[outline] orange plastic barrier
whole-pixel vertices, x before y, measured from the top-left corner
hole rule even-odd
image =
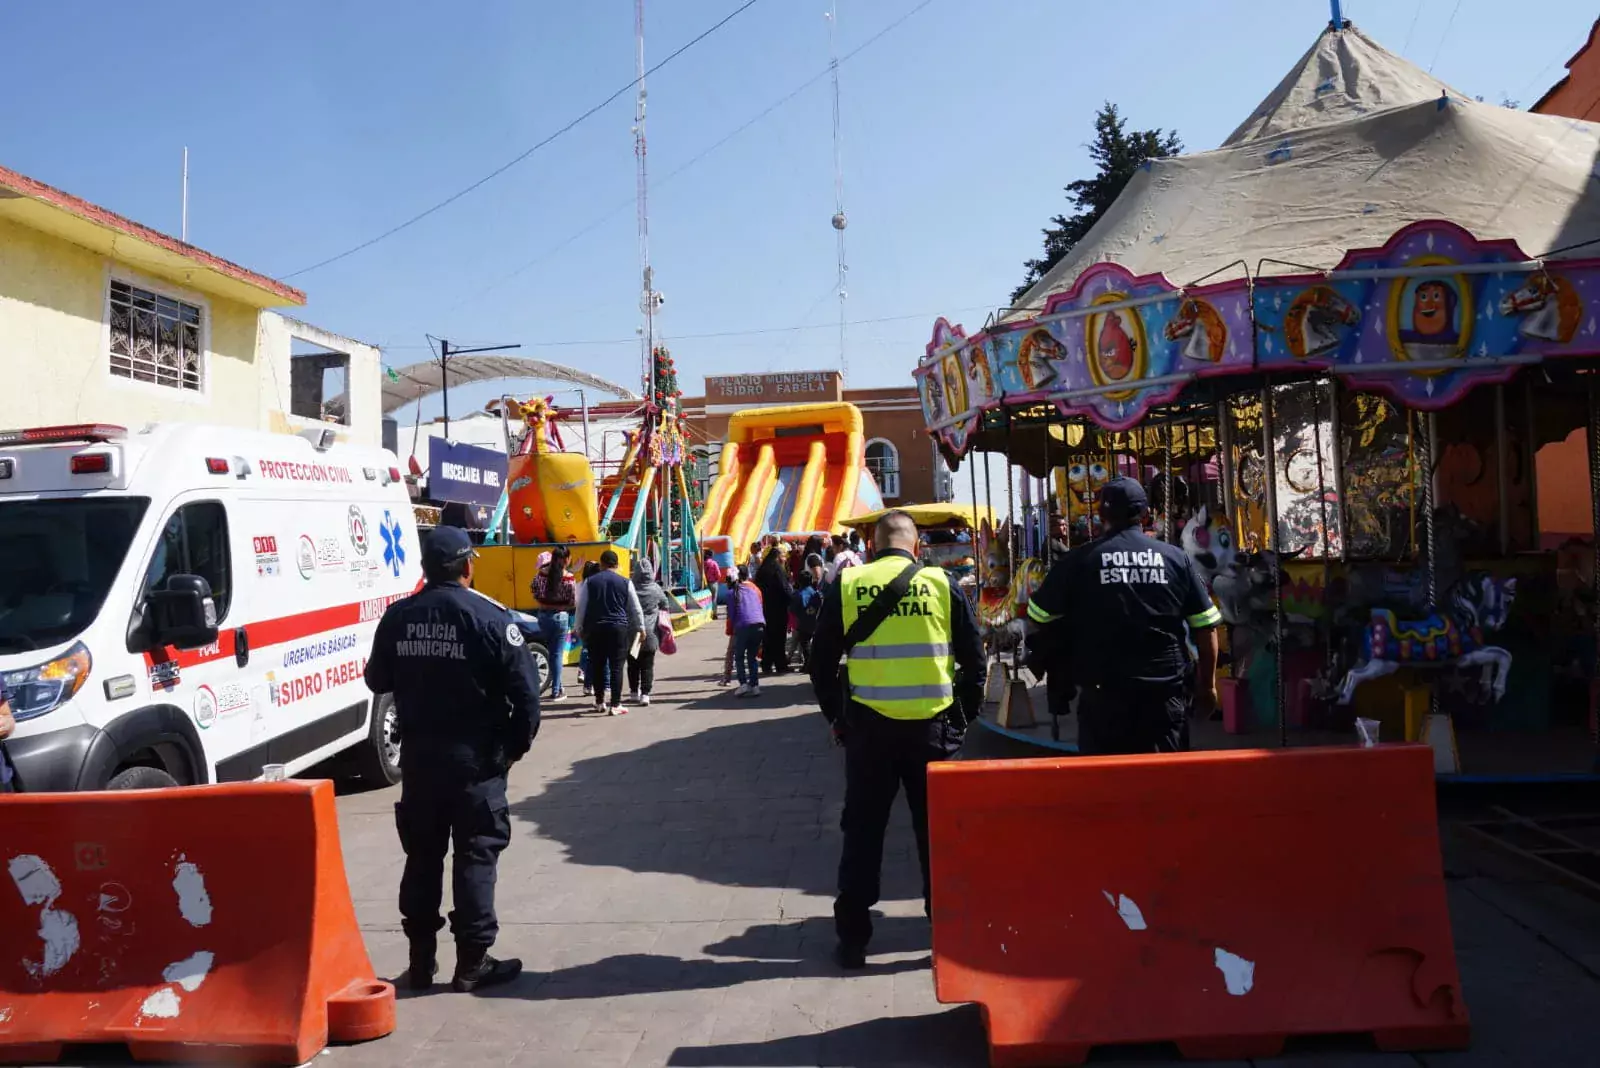
[[[1437,826],[1432,752],[1422,745],[1386,745],[1373,748],[1278,749],[1151,756],[943,763],[931,767],[929,781],[935,986],[939,1001],[982,1004],[994,1066],[1079,1064],[1097,1045],[1172,1042],[1186,1058],[1273,1057],[1291,1036],[1367,1032],[1383,1050],[1464,1048],[1470,1038],[1449,923]]]
[[[59,1061],[66,1043],[125,1043],[135,1059],[300,1065],[329,1042],[377,1038],[395,1029],[394,988],[376,979],[358,929],[344,871],[331,783],[280,782],[144,791],[0,796],[0,1064]]]

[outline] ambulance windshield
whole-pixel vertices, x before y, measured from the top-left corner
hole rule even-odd
[[[0,653],[14,653],[47,647],[77,636],[96,618],[117,575],[150,500],[142,497],[75,498],[0,502]]]

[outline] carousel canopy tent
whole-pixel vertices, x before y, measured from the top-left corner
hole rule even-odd
[[[1241,260],[1254,275],[1263,258],[1305,267],[1331,270],[1349,249],[1378,246],[1403,226],[1418,219],[1447,218],[1483,239],[1512,238],[1532,257],[1600,238],[1600,198],[1586,195],[1595,179],[1600,125],[1480,103],[1462,95],[1346,24],[1340,31],[1330,27],[1240,127],[1217,149],[1154,162],[1138,174],[1080,244],[1000,318],[1001,323],[1039,313],[1049,296],[1066,290],[1085,269],[1100,261],[1112,261],[1139,275],[1159,272],[1176,285],[1240,276]],[[1294,269],[1263,264],[1266,275]],[[1591,246],[1568,254],[1594,257]]]
[[[449,381],[452,386],[504,379],[528,379],[569,382],[626,400],[638,400],[638,396],[627,388],[575,368],[530,358],[491,354],[452,356],[449,362]],[[434,359],[391,370],[382,383],[382,408],[386,415],[410,403],[443,390],[444,373],[438,361]]]

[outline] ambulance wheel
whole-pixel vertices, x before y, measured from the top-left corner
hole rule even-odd
[[[363,783],[377,787],[391,786],[401,781],[399,732],[396,707],[392,695],[384,694],[375,699],[367,744],[358,750],[355,770],[357,778]]]
[[[179,786],[175,778],[162,769],[145,766],[134,766],[123,769],[111,778],[105,788],[110,790],[158,789]]]
[[[551,660],[547,649],[542,643],[529,641],[526,645],[529,655],[533,657],[538,679],[538,688],[541,695],[547,694],[552,684],[551,679]]]

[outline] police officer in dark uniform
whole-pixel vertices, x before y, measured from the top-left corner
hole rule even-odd
[[[885,831],[898,790],[904,786],[921,862],[925,904],[930,913],[926,770],[929,763],[949,758],[959,747],[967,722],[981,711],[987,662],[970,605],[942,568],[930,566],[915,573],[888,615],[864,636],[856,625],[887,586],[914,565],[919,533],[911,517],[897,509],[879,519],[873,540],[878,552],[871,563],[843,568],[826,590],[811,649],[810,674],[819,705],[846,754],[846,791],[841,827],[844,837],[834,909],[837,935],[836,962],[848,969],[862,968],[873,928],[869,910],[878,902]],[[847,639],[853,641],[844,670],[848,692],[839,683]]]
[[[409,986],[429,989],[437,972],[437,932],[445,925],[440,916],[444,857],[453,842],[453,910],[449,919],[458,952],[452,987],[461,992],[512,980],[522,971],[519,959],[497,960],[487,953],[499,932],[493,899],[498,855],[509,844],[510,826],[506,788],[508,768],[528,752],[539,725],[538,678],[522,634],[503,606],[469,588],[475,554],[466,530],[439,526],[423,546],[424,589],[390,606],[378,625],[364,679],[374,693],[393,693],[401,737],[402,798],[395,806],[398,832],[406,857],[399,898],[402,925],[410,944]]]
[[[1028,617],[1045,632],[1040,636],[1051,649],[1063,649],[1070,663],[1069,678],[1078,687],[1079,751],[1085,755],[1173,752],[1188,749],[1187,715],[1191,697],[1197,714],[1207,717],[1215,706],[1216,628],[1221,618],[1195,565],[1181,549],[1143,534],[1139,522],[1149,504],[1143,487],[1132,478],[1120,477],[1108,481],[1100,490],[1099,511],[1106,533],[1056,562],[1028,605]],[[1198,652],[1197,664],[1189,664],[1187,636]]]

